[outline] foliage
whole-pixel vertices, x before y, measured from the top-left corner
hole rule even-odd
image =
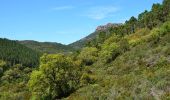
[[[33,50],[26,47],[20,44],[15,41],[13,41],[5,39],[0,39],[0,59],[1,59],[7,62],[10,62],[11,65],[19,64],[23,64],[25,66],[35,67],[36,66],[39,64],[39,55],[41,55],[37,52],[33,51]]]
[[[91,65],[97,60],[98,52],[97,48],[93,47],[85,47],[85,49],[84,47],[78,56],[78,59],[82,60],[82,62],[86,65]]]
[[[152,9],[154,11],[142,13],[144,14],[139,16],[142,21],[144,16],[146,21],[145,15],[153,16],[162,16],[162,18],[158,17],[154,18],[148,23],[142,22],[143,24],[137,22],[136,26],[140,25],[139,29],[135,29],[135,33],[123,36],[114,33],[104,40],[103,44],[101,41],[101,46],[98,50],[99,56],[96,62],[87,69],[90,70],[90,73],[84,73],[82,77],[84,83],[88,84],[79,89],[74,93],[70,95],[67,99],[71,100],[78,99],[94,99],[109,100],[113,99],[117,100],[136,99],[147,99],[151,100],[158,99],[169,99],[169,93],[170,81],[169,77],[170,64],[169,51],[170,43],[169,39],[170,35],[170,29],[169,27],[170,23],[163,18],[165,17],[161,15],[160,9],[164,9],[159,7],[163,5],[156,4]],[[91,76],[95,76],[95,82],[90,82]],[[152,12],[153,15],[148,15]],[[95,46],[94,44],[90,46]],[[152,23],[152,21],[156,21]],[[153,13],[155,12],[158,14]],[[116,56],[114,55],[119,54]]]
[[[61,53],[65,53],[65,54],[73,52],[75,50],[70,46],[69,46],[58,43],[43,42],[29,41],[18,41],[19,43],[24,45],[27,46],[27,47],[39,52],[44,53],[52,54]]]
[[[112,61],[119,55],[119,51],[118,50],[119,46],[115,43],[113,43],[109,45],[103,45],[103,48],[100,53],[100,57],[104,58],[102,59],[105,60],[106,63],[108,63]]]
[[[27,88],[26,85],[27,81],[28,83],[30,73],[32,72],[32,69],[28,67],[23,66],[18,64],[19,65],[9,66],[11,67],[7,66],[7,67],[4,71],[2,77],[0,79],[1,83],[0,84],[0,99],[5,100],[13,99],[14,100],[20,99],[24,99],[28,100],[30,97],[30,93]]]
[[[31,77],[28,84],[29,85],[29,89],[32,91],[33,95],[34,97],[34,95],[38,97],[37,99],[40,98],[52,99],[64,97],[68,95],[73,91],[76,89],[76,85],[80,82],[78,81],[79,79],[78,72],[76,72],[76,67],[73,61],[68,57],[66,57],[62,55],[45,55],[41,57],[41,62],[40,67],[38,71],[34,71],[31,75]]]
[[[0,77],[1,77],[3,73],[6,69],[7,64],[5,64],[7,63],[1,60],[0,61]]]
[[[31,67],[36,65],[39,57],[35,51],[31,50],[24,46],[12,41],[1,39],[0,44],[1,50],[0,59],[0,99],[5,100],[17,99],[31,100],[29,99],[42,100],[64,99],[73,100],[134,100],[168,100],[170,97],[170,48],[170,24],[169,20],[170,10],[170,0],[163,0],[163,4],[153,4],[151,11],[145,11],[138,16],[138,18],[132,17],[124,24],[109,28],[104,31],[100,31],[99,33],[93,34],[93,39],[92,37],[85,48],[70,55],[66,55],[58,54],[54,55],[50,54],[49,55],[45,54],[41,57],[40,66],[34,69]],[[85,43],[81,41],[80,44]]]

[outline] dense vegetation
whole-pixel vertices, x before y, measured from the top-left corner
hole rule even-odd
[[[72,100],[129,100],[169,100],[170,98],[170,5],[170,0],[163,0],[163,4],[154,4],[151,11],[146,11],[140,14],[138,18],[133,17],[124,24],[120,26],[108,29],[110,35],[105,32],[100,32],[96,38],[87,42],[85,47],[79,52],[74,53],[69,55],[57,54],[44,54],[40,59],[40,64],[38,68],[31,68],[24,66],[21,64],[10,66],[3,59],[0,62],[0,72],[1,77],[0,88],[0,98],[3,100],[9,100],[13,99],[26,100],[30,99],[37,100],[53,100],[57,99]]]
[[[140,99],[144,100],[146,99],[153,100],[157,99],[166,100],[170,100],[170,93],[169,89],[170,85],[170,45],[170,22],[164,23],[164,25],[149,32],[147,29],[140,29],[137,33],[126,36],[121,38],[115,36],[111,37],[105,41],[102,45],[101,50],[98,50],[98,60],[93,60],[93,65],[84,67],[84,72],[81,79],[85,80],[85,85],[72,94],[67,99],[75,100],[79,100],[83,99],[87,100],[92,99],[106,100],[110,100],[114,99],[118,100],[135,99]],[[88,60],[95,58],[89,56],[91,58]]]
[[[34,51],[20,44],[15,41],[13,41],[5,39],[0,39],[0,99],[5,100],[12,100],[14,96],[16,100],[17,99],[21,98],[23,99],[27,96],[25,94],[29,93],[28,92],[26,85],[29,79],[30,74],[35,67],[39,66],[39,61],[40,53]]]
[[[37,52],[33,51],[33,50],[26,47],[20,44],[15,41],[13,41],[5,39],[0,39],[0,59],[7,62],[10,62],[11,65],[20,64],[25,65],[23,66],[28,66],[32,67],[38,65],[39,59],[40,54]]]
[[[17,41],[20,43],[26,46],[27,46],[27,47],[39,52],[44,53],[54,54],[57,53],[68,53],[66,54],[73,52],[74,51],[73,47],[65,45],[58,43],[44,42],[30,41],[26,40],[28,41]]]

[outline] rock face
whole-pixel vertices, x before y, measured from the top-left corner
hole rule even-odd
[[[95,31],[96,32],[94,32],[83,38],[73,43],[72,43],[68,45],[74,48],[79,49],[83,47],[84,47],[85,43],[90,40],[95,38],[101,31],[108,31],[110,27],[111,28],[117,27],[123,24],[119,23],[107,23],[109,24],[98,26]]]
[[[108,28],[112,28],[122,25],[118,23],[114,24],[116,23],[107,23],[109,24],[98,26],[96,30],[97,31],[104,31],[108,29]]]

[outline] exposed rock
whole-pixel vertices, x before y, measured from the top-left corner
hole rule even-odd
[[[68,45],[74,48],[79,49],[83,47],[84,47],[85,43],[90,40],[94,39],[98,34],[99,32],[104,31],[108,31],[110,27],[111,28],[117,27],[123,24],[119,23],[107,23],[109,24],[98,26],[95,31],[96,32],[94,32],[83,38],[73,43],[72,43]]]
[[[122,25],[119,23],[107,23],[109,24],[98,26],[96,30],[97,31],[104,31],[108,29],[108,28],[112,28]]]

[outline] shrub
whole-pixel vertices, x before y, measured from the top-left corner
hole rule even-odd
[[[1,79],[4,83],[5,82],[10,83],[15,81],[20,78],[21,78],[21,74],[22,74],[20,70],[16,68],[12,69],[10,69],[4,72],[4,74]]]
[[[130,44],[129,46],[128,40],[123,38],[124,39],[121,39],[120,43],[119,41],[120,48],[118,49],[122,52],[120,53],[123,53],[129,50],[130,48]]]
[[[135,40],[130,40],[129,42],[130,46],[134,47],[138,45],[143,43],[144,41],[141,39],[137,39]]]
[[[170,21],[169,21],[165,23],[164,23],[162,27],[161,26],[161,30],[163,34],[168,34],[166,33],[170,34],[169,31],[170,33]]]
[[[115,59],[120,53],[119,49],[119,45],[115,43],[113,43],[109,45],[104,44],[102,47],[102,49],[100,53],[100,57],[102,58],[105,63],[109,63]]]
[[[114,35],[109,38],[105,40],[107,41],[104,42],[105,45],[110,45],[110,44],[119,42],[121,39],[121,37],[117,35]]]
[[[160,28],[154,28],[151,32],[152,41],[153,39],[156,43],[157,42],[159,41],[160,37],[164,36],[164,35],[169,33],[170,31],[170,22],[168,22],[164,23]]]
[[[84,73],[81,78],[80,80],[82,87],[83,85],[94,84],[96,80],[95,76],[85,73]]]
[[[154,28],[151,32],[152,41],[153,40],[156,42],[158,42],[160,38],[161,33],[162,33],[159,28]]]
[[[97,60],[98,52],[97,48],[93,47],[87,47],[83,48],[81,52],[78,56],[78,58],[80,61],[81,59],[83,63],[88,66],[91,65]]]
[[[164,50],[164,52],[165,56],[169,56],[170,54],[170,47],[166,47]]]

